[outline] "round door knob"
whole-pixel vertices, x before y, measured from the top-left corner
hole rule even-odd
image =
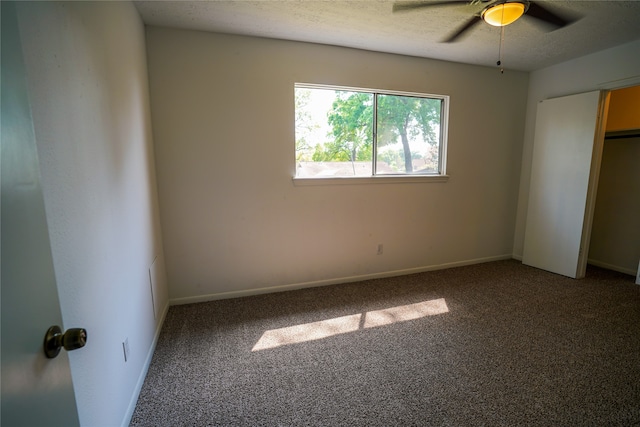
[[[85,346],[87,338],[87,333],[85,329],[81,328],[74,328],[68,329],[63,335],[61,328],[58,326],[51,326],[48,330],[45,336],[44,343],[44,350],[47,358],[54,358],[59,354],[61,347],[68,351],[74,350]]]

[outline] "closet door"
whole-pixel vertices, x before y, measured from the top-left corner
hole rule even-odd
[[[545,100],[538,104],[535,130],[530,187],[523,256],[522,263],[573,278],[581,278],[585,274],[588,249],[604,135],[608,97],[608,93],[597,91]]]

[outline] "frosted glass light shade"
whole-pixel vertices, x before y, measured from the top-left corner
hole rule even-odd
[[[524,14],[525,6],[523,3],[515,2],[507,2],[490,7],[481,14],[484,21],[491,25],[500,27],[508,25],[514,22]]]

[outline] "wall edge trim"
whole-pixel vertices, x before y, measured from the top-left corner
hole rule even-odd
[[[170,306],[196,303],[235,298],[301,289],[361,281],[373,279],[407,275],[412,274],[464,266],[502,260],[513,259],[513,254],[503,254],[494,256],[420,267],[368,274],[313,281],[268,287],[258,288],[236,291],[232,291],[188,297],[177,298],[173,298],[168,301]]]
[[[168,302],[164,308],[156,329],[153,340],[150,346],[144,363],[141,370],[134,390],[131,396],[130,402],[121,424],[122,427],[126,427],[130,425],[132,417],[134,413],[140,393],[148,372],[157,344],[164,322],[170,306]]]
[[[607,263],[603,262],[590,258],[588,258],[587,262],[592,265],[598,267],[618,272],[626,274],[633,276],[636,276],[637,272],[636,270]]]

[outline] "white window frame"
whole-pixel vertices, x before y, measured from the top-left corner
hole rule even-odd
[[[293,181],[296,186],[319,185],[358,184],[383,183],[436,183],[447,182],[449,177],[446,173],[450,97],[446,95],[428,94],[423,93],[342,86],[304,83],[294,83],[294,98],[296,88],[317,89],[369,93],[374,95],[374,108],[377,108],[376,95],[390,95],[436,99],[442,100],[440,123],[439,174],[392,174],[376,175],[377,147],[376,122],[377,114],[374,114],[374,124],[372,170],[373,175],[369,176],[321,177],[296,177],[296,142],[294,134],[293,149]]]

